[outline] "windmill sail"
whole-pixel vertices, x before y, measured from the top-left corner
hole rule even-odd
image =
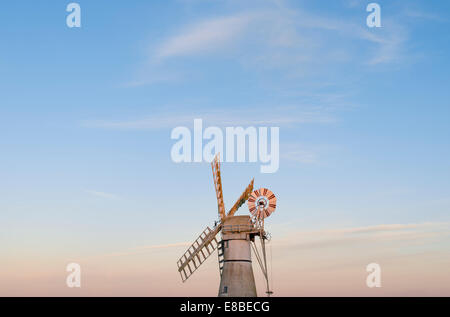
[[[221,220],[225,219],[225,208],[223,198],[222,186],[220,168],[220,156],[221,155],[217,154],[214,159],[211,163],[214,183],[218,205],[218,212]]]
[[[212,231],[208,226],[200,235],[177,262],[179,272],[181,276],[183,282],[185,282],[198,268],[214,251],[217,248],[219,243],[216,238],[217,233],[221,230],[221,225],[217,225]]]
[[[230,210],[227,215],[227,217],[230,217],[234,215],[237,210],[241,207],[252,193],[253,189],[254,179],[252,179],[252,180],[245,190],[241,195],[233,206]]]

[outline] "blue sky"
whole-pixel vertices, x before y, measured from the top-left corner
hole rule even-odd
[[[280,128],[280,169],[274,174],[259,174],[259,163],[224,163],[222,168],[225,205],[230,207],[253,176],[257,187],[267,186],[278,196],[278,210],[268,222],[274,236],[285,237],[298,232],[331,228],[375,226],[389,224],[449,223],[450,151],[449,30],[449,3],[442,1],[380,1],[382,28],[367,28],[366,23],[368,1],[155,1],[80,1],[83,27],[70,29],[65,25],[67,1],[16,1],[3,4],[0,14],[0,33],[3,45],[0,51],[0,193],[0,237],[6,262],[12,263],[58,254],[61,262],[82,257],[127,250],[134,247],[179,243],[191,240],[216,219],[216,205],[210,167],[207,163],[174,164],[170,157],[170,131],[177,126],[192,127],[194,118],[202,118],[205,126],[221,126],[232,121],[237,126],[250,126],[262,120]],[[168,256],[168,266],[174,265],[183,248]],[[447,239],[438,250],[450,248]]]

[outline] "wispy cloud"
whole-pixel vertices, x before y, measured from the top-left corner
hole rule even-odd
[[[340,19],[316,15],[301,9],[295,9],[279,6],[270,10],[262,10],[251,12],[240,12],[230,15],[204,19],[183,27],[181,32],[169,37],[156,46],[152,54],[154,58],[161,59],[179,56],[186,56],[201,53],[212,53],[221,51],[225,48],[236,48],[241,47],[241,51],[246,51],[250,48],[243,41],[251,40],[252,45],[257,45],[258,51],[264,48],[262,53],[271,55],[275,52],[289,57],[289,50],[297,56],[305,56],[305,60],[309,60],[315,57],[322,58],[323,54],[317,56],[318,52],[328,50],[334,45],[344,46],[347,40],[358,39],[363,40],[379,46],[380,51],[385,51],[387,47],[400,46],[404,39],[399,33],[400,29],[394,22],[384,19],[389,25],[389,31],[368,29],[363,23],[357,23]],[[329,35],[334,36],[339,36],[338,41],[330,41]],[[320,30],[322,33],[310,32]]]
[[[304,248],[309,248],[326,247],[340,245],[346,245],[358,243],[363,243],[368,241],[375,242],[392,242],[396,240],[403,241],[409,241],[415,243],[420,243],[420,239],[437,238],[450,235],[449,227],[450,223],[446,222],[426,222],[424,223],[396,224],[382,224],[378,225],[331,229],[327,229],[312,231],[305,231],[289,232],[285,237],[274,242],[275,245],[284,246],[294,246]]]
[[[448,22],[448,19],[447,19],[443,17],[438,14],[424,11],[420,9],[416,9],[408,7],[404,12],[404,14],[408,17],[417,19],[430,20],[438,22]]]
[[[448,225],[448,223],[441,223],[425,222],[427,223],[422,223],[400,224],[383,224],[379,225],[367,226],[348,228],[331,230],[324,231],[328,233],[348,234],[360,233],[379,232],[393,231],[409,229],[428,228],[437,226]]]
[[[319,15],[298,7],[294,8],[290,7],[283,2],[278,2],[269,6],[261,4],[258,8],[239,10],[229,14],[203,18],[178,26],[168,32],[165,38],[149,44],[148,63],[140,67],[141,78],[132,81],[126,86],[137,86],[174,80],[179,81],[185,68],[172,69],[167,65],[169,61],[179,58],[200,58],[207,57],[232,59],[243,66],[258,71],[283,69],[285,76],[315,75],[320,71],[324,71],[341,64],[378,65],[399,61],[403,53],[403,47],[408,38],[408,34],[400,22],[383,17],[383,28],[369,29],[360,17],[343,19],[324,14]]]
[[[179,243],[164,244],[156,245],[152,245],[140,246],[132,248],[132,250],[138,250],[157,249],[170,248],[184,246],[188,246],[191,244],[187,242],[181,242]]]
[[[421,238],[423,242],[425,239],[436,238],[450,235],[448,230],[450,223],[444,222],[429,222],[425,223],[399,224],[385,224],[369,226],[317,230],[313,231],[290,231],[283,237],[279,236],[273,243],[274,246],[283,247],[292,247],[306,249],[312,249],[322,247],[342,246],[371,241],[387,242],[391,241],[413,241],[417,243]],[[106,257],[129,256],[144,254],[158,250],[173,249],[182,249],[190,246],[192,242],[183,242],[163,244],[155,244],[132,247],[123,251],[107,253],[94,256],[95,257]]]
[[[306,150],[299,148],[299,149],[284,151],[281,152],[281,158],[285,160],[306,164],[316,163],[318,159],[317,155],[314,151]]]
[[[119,197],[114,194],[99,191],[87,190],[85,192],[91,195],[102,198],[111,199],[118,199]]]
[[[280,158],[284,161],[292,162],[294,164],[321,164],[325,162],[327,157],[330,157],[331,153],[334,153],[340,149],[340,146],[328,145],[312,145],[297,143],[285,143],[280,146]]]
[[[150,245],[133,247],[123,251],[107,253],[98,255],[93,257],[113,257],[130,256],[134,255],[143,254],[150,252],[153,250],[159,250],[177,248],[187,247],[191,245],[192,241],[191,243],[187,242],[182,242],[178,243],[163,244],[155,245]]]
[[[93,128],[118,129],[135,129],[139,130],[152,129],[160,129],[173,128],[179,126],[191,126],[196,118],[202,119],[205,125],[222,127],[231,126],[282,126],[287,127],[301,124],[316,123],[325,124],[335,122],[336,120],[332,113],[327,111],[319,110],[292,111],[286,110],[277,114],[273,114],[268,110],[260,109],[262,110],[256,113],[249,111],[228,111],[227,113],[219,112],[199,112],[196,114],[175,114],[171,113],[161,114],[156,114],[143,119],[138,119],[115,121],[91,120],[82,122],[82,126]]]
[[[159,59],[177,56],[183,56],[198,53],[210,52],[219,50],[224,47],[228,46],[239,37],[252,21],[258,16],[253,13],[242,13],[234,15],[208,19],[199,22],[192,25],[183,27],[183,31],[165,40],[156,50],[154,56]]]

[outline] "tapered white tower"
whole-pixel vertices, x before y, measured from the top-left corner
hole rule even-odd
[[[222,229],[222,240],[221,247],[223,254],[223,266],[221,272],[221,278],[218,296],[243,297],[257,297],[255,281],[252,267],[251,250],[251,242],[254,238],[255,233],[249,216],[236,216],[225,220]]]

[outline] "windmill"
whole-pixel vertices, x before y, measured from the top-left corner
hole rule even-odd
[[[177,262],[178,270],[184,283],[217,248],[220,276],[219,297],[257,297],[255,281],[252,267],[251,248],[261,268],[266,282],[266,292],[269,297],[272,293],[269,287],[269,283],[266,254],[266,241],[270,240],[269,234],[264,231],[264,219],[274,212],[276,207],[276,197],[270,190],[263,188],[253,191],[254,178],[250,183],[230,210],[226,214],[223,197],[220,168],[220,157],[218,153],[211,163],[218,206],[219,221],[215,223],[213,230],[208,226],[194,242]],[[246,201],[251,215],[235,216],[236,212]],[[255,237],[259,237],[261,253],[258,249]]]

